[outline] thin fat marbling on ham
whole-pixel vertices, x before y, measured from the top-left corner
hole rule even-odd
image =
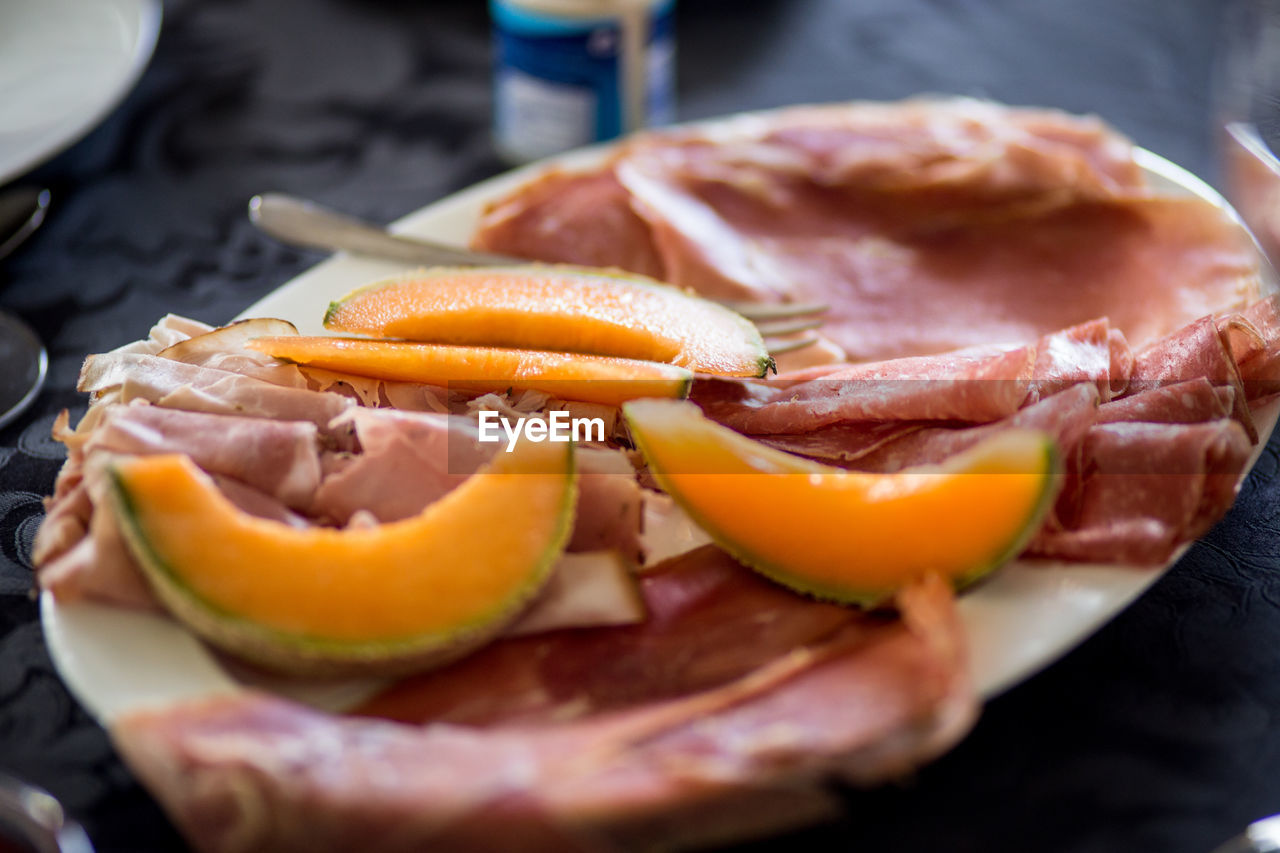
[[[552,841],[550,849],[607,849],[716,843],[812,819],[832,804],[820,787],[832,775],[865,784],[899,775],[953,743],[971,724],[976,705],[965,675],[963,641],[947,585],[935,580],[907,590],[899,599],[902,621],[852,614],[812,644],[797,647],[782,635],[763,665],[727,669],[718,682],[666,698],[649,698],[641,688],[632,702],[580,719],[490,723],[482,727],[439,721],[420,726],[320,714],[280,700],[251,693],[128,715],[112,727],[114,742],[192,842],[202,851],[341,850],[371,843],[389,851],[504,848],[530,837]],[[495,692],[492,679],[476,688],[475,699],[489,704]],[[631,667],[639,678],[652,671],[641,658]],[[653,657],[657,672],[672,664]],[[591,652],[585,636],[576,650]],[[793,597],[799,608],[815,606]]]

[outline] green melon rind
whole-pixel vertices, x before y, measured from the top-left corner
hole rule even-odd
[[[353,642],[276,630],[244,618],[203,598],[187,586],[172,564],[156,551],[146,535],[135,501],[116,466],[108,466],[109,499],[124,540],[154,592],[169,611],[211,645],[267,668],[297,676],[400,675],[449,662],[465,655],[497,636],[523,612],[545,585],[571,535],[578,490],[571,444],[570,455],[556,528],[530,576],[529,583],[488,612],[465,622],[452,632],[417,635],[400,640]]]
[[[897,590],[859,590],[828,586],[794,574],[781,566],[762,559],[742,546],[731,536],[705,518],[654,465],[642,431],[628,415],[628,425],[637,448],[645,458],[655,479],[662,488],[718,546],[744,565],[784,586],[817,599],[871,609],[890,600]],[[1046,475],[1041,493],[1015,538],[999,548],[992,558],[961,574],[947,579],[958,589],[963,589],[994,571],[1017,556],[1035,534],[1053,504],[1061,484],[1059,456],[1055,443],[1046,435],[1044,442],[1043,469]]]
[[[748,319],[728,308],[684,289],[648,277],[613,269],[593,269],[561,264],[531,264],[523,266],[503,266],[483,267],[487,271],[519,274],[526,273],[531,269],[548,270],[582,278],[604,278],[622,281],[635,286],[686,299],[696,303],[699,310],[706,311],[719,317],[741,334],[741,351],[733,352],[755,371],[754,376],[758,378],[776,371],[776,360],[770,355],[758,328]],[[325,328],[332,328],[331,323],[344,305],[355,297],[397,284],[413,276],[440,277],[452,274],[475,271],[470,267],[440,267],[420,270],[377,281],[354,289],[339,299],[328,304],[322,321]]]

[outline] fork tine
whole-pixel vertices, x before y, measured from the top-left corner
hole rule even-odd
[[[817,314],[823,314],[829,310],[829,306],[821,303],[803,303],[769,304],[738,302],[722,302],[721,304],[754,321],[784,319]]]
[[[821,318],[808,320],[803,319],[797,320],[786,320],[770,322],[757,322],[757,328],[762,336],[781,337],[818,328],[824,324]]]
[[[805,337],[782,341],[766,339],[765,343],[770,354],[775,356],[800,350],[818,343],[819,339],[817,336],[807,336]]]

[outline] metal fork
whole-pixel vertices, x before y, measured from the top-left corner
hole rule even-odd
[[[529,263],[527,259],[475,251],[391,233],[382,227],[329,209],[310,201],[279,193],[254,195],[249,204],[249,218],[259,229],[285,244],[331,251],[342,251],[417,265],[441,265],[478,266]],[[821,316],[829,306],[815,303],[760,304],[740,302],[721,302],[726,306],[753,321],[764,337],[771,354],[777,355],[802,349],[817,342],[817,336],[800,334],[819,328],[822,323]]]

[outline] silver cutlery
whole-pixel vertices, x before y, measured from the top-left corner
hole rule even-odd
[[[0,428],[12,421],[33,402],[43,385],[47,373],[48,359],[44,346],[30,326],[14,315],[0,311]],[[36,231],[43,222],[50,203],[50,190],[29,186],[19,186],[0,191],[0,259],[10,255]]]
[[[263,232],[286,244],[330,251],[342,251],[410,264],[431,266],[444,265],[477,266],[529,263],[526,259],[476,251],[392,233],[380,226],[332,210],[310,201],[279,193],[254,195],[249,204],[249,219]],[[771,353],[777,355],[808,347],[817,341],[816,336],[791,337],[821,327],[821,316],[829,306],[815,303],[762,304],[733,302],[722,303],[756,323]]]

